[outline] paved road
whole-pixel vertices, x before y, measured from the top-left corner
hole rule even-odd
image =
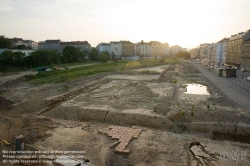
[[[242,106],[242,107],[248,111],[250,111],[250,91],[248,91],[240,86],[237,85],[229,80],[229,78],[222,77],[218,77],[218,74],[213,71],[209,71],[207,67],[206,67],[201,64],[191,63],[195,66],[212,82],[220,89],[222,93],[230,99]],[[250,85],[250,82],[246,82],[249,83]]]

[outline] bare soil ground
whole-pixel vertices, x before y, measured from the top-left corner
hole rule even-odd
[[[0,134],[0,139],[9,140],[14,136],[21,134],[27,136],[27,143],[36,149],[45,150],[87,150],[86,156],[93,165],[119,166],[168,165],[235,165],[237,160],[229,156],[223,157],[224,152],[233,152],[250,151],[249,131],[250,116],[248,111],[240,108],[237,104],[223,96],[217,87],[204,77],[200,73],[196,68],[189,64],[179,63],[179,64],[135,70],[136,72],[146,70],[160,72],[152,75],[121,74],[108,73],[77,80],[67,83],[39,85],[32,85],[26,82],[24,78],[19,75],[10,79],[0,75],[2,81],[0,87],[2,93],[0,99]],[[131,152],[128,154],[118,154],[108,147],[116,141],[106,135],[98,133],[99,129],[107,129],[110,124],[130,127],[134,125],[149,128],[140,134],[139,138],[130,142],[127,148]],[[76,89],[91,80],[97,80],[101,78],[111,79],[111,81],[92,91],[77,96],[62,103],[41,115],[36,114],[45,108],[45,99]],[[186,83],[192,83],[206,85],[211,95],[204,95],[186,94]],[[250,165],[250,154],[246,153],[245,158],[238,159],[237,165]],[[1,146],[2,149],[7,147]]]

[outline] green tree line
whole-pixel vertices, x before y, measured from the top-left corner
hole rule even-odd
[[[16,52],[12,52],[11,50],[7,50],[3,51],[0,55],[0,63],[1,67],[9,65],[19,67],[25,67],[29,68],[31,67],[48,66],[52,64],[70,63],[79,62],[85,62],[86,60],[85,55],[86,57],[88,53],[87,51],[83,51],[79,48],[76,48],[72,46],[66,46],[63,50],[63,54],[57,51],[43,50],[38,50],[31,53],[27,56],[24,55],[26,54],[20,51]]]
[[[20,51],[16,52],[12,52],[11,50],[7,50],[3,51],[0,55],[0,69],[4,70],[3,69],[2,67],[7,66],[13,66],[23,68],[39,67],[44,66],[48,66],[52,64],[70,63],[81,62],[85,62],[87,61],[86,56],[89,60],[94,61],[108,62],[111,59],[115,59],[115,56],[113,52],[111,56],[108,52],[104,52],[99,55],[98,56],[98,52],[96,48],[91,48],[93,49],[89,52],[85,50],[82,50],[79,48],[71,46],[66,46],[61,53],[58,51],[42,50],[38,50],[31,53],[27,56],[24,53]]]

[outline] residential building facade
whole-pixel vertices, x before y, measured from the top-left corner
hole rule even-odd
[[[199,49],[199,57],[205,59],[207,58],[207,45],[202,45],[204,46],[200,46]]]
[[[244,32],[240,33],[239,33],[235,35],[233,35],[229,38],[228,43],[226,59],[226,63],[232,66],[240,67],[241,61],[241,56],[242,46],[243,38],[245,34]]]
[[[61,50],[60,46],[61,40],[57,39],[58,40],[48,40],[40,42],[39,43],[39,49],[44,50],[49,50],[53,51],[54,50],[60,51]]]
[[[109,43],[100,43],[100,45],[99,43],[97,47],[98,53],[99,54],[101,54],[103,52],[108,52],[111,57],[112,52],[111,51],[111,44]]]
[[[60,45],[59,51],[62,52],[63,52],[63,49],[67,46],[72,46],[76,48],[80,48],[83,52],[84,51],[90,52],[91,50],[91,45],[86,41],[73,41],[69,42],[60,42],[59,47]]]
[[[210,54],[211,57],[210,58],[212,62],[216,63],[216,56],[217,44],[213,44],[215,43],[211,44],[210,51],[211,56]]]
[[[86,41],[75,41],[67,42],[63,42],[59,39],[55,40],[48,40],[40,42],[39,43],[39,49],[44,50],[49,50],[51,51],[56,50],[62,53],[64,48],[67,46],[72,46],[78,48],[79,48],[84,51],[89,51],[87,52],[91,51],[91,45]]]
[[[243,38],[242,48],[241,57],[241,63],[240,65],[242,69],[244,68],[248,70],[249,72],[250,68],[250,28],[245,34]]]
[[[147,57],[155,57],[163,55],[169,55],[169,44],[167,43],[161,43],[157,41],[144,42],[143,40],[140,42],[135,44],[134,47],[134,54],[138,56]]]
[[[222,54],[221,63],[224,64],[226,63],[227,52],[228,42],[228,38],[227,38],[224,40],[223,41],[222,48],[223,46],[222,50]]]
[[[194,49],[190,49],[188,52],[191,54],[191,58],[197,58],[198,56],[198,49],[196,48],[192,48]]]
[[[182,51],[182,47],[181,47],[177,45],[173,45],[175,46],[171,46],[170,49],[170,55],[174,56],[174,55],[180,51]]]
[[[122,56],[133,56],[134,54],[134,44],[129,41],[120,41],[122,49]]]
[[[217,42],[216,45],[217,43],[216,52],[216,56],[215,61],[218,65],[222,63],[224,63],[222,64],[226,63],[226,59],[227,47],[228,38],[223,38],[223,39]]]
[[[134,53],[136,56],[140,56],[145,57],[152,56],[152,47],[150,43],[145,42],[142,40],[141,42],[134,44]]]
[[[11,41],[13,46],[24,45],[27,47],[32,48],[34,50],[38,50],[38,42],[35,42],[31,40],[24,40],[21,38],[11,38],[10,41]]]
[[[110,42],[111,46],[111,53],[114,53],[116,57],[117,58],[121,58],[122,54],[122,46],[121,42],[114,42],[112,41]]]

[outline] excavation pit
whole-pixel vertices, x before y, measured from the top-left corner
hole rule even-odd
[[[155,104],[164,104],[167,98],[171,96],[175,85],[170,84],[149,82],[142,81],[120,80],[113,80],[106,83],[86,93],[82,93],[68,100],[61,103],[47,112],[42,115],[69,120],[92,121],[101,122],[118,125],[135,125],[156,128],[170,129],[173,127],[173,123],[166,117],[154,111]]]

